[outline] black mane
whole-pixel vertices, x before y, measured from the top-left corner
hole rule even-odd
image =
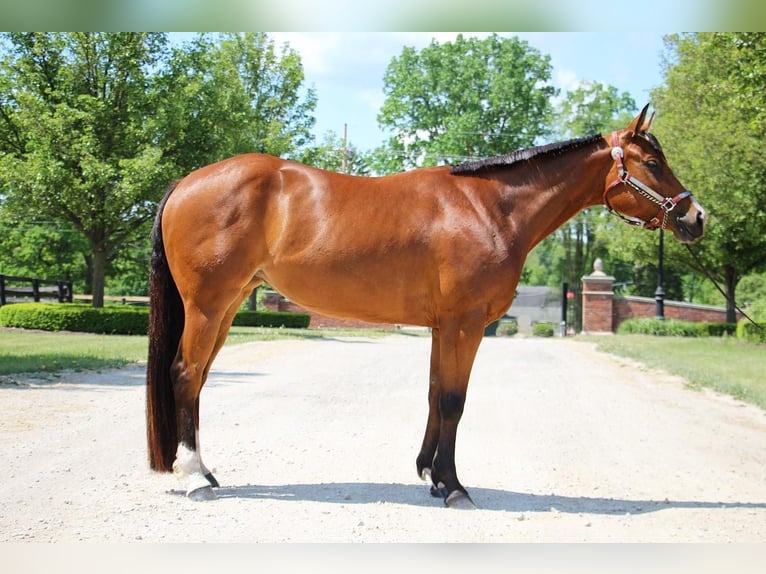
[[[588,136],[528,148],[519,150],[503,155],[452,166],[451,173],[457,175],[467,175],[490,171],[495,168],[507,167],[520,162],[543,156],[554,156],[569,150],[588,145],[602,138],[601,133]]]

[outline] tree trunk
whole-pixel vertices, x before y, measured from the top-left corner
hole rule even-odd
[[[104,306],[105,276],[107,256],[103,247],[94,247],[92,255],[92,306],[96,308],[100,308]]]
[[[248,309],[253,311],[257,311],[257,303],[259,287],[256,287],[249,296],[248,301]]]
[[[736,270],[731,266],[725,266],[725,288],[727,297],[726,304],[726,323],[736,323],[736,303],[735,292],[738,281],[738,275]]]
[[[93,259],[92,254],[86,253],[84,256],[86,267],[84,281],[84,285],[83,294],[88,295],[92,295],[93,291],[92,281],[93,277]]]

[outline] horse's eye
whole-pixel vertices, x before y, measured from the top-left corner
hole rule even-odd
[[[655,159],[650,159],[645,162],[645,165],[651,169],[655,169],[659,167],[659,162]]]

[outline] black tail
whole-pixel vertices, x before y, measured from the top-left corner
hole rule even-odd
[[[150,310],[148,334],[149,342],[147,372],[147,436],[150,467],[155,470],[171,472],[177,448],[177,432],[174,395],[170,374],[171,366],[177,352],[184,326],[184,312],[181,299],[167,263],[161,228],[162,214],[167,200],[178,182],[171,185],[159,205],[152,233],[153,243],[150,282]]]

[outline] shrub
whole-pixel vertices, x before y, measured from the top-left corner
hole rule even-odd
[[[239,311],[234,319],[233,325],[238,326],[263,327],[309,328],[310,320],[310,315],[302,313],[281,312],[271,311]]]
[[[743,317],[737,324],[736,334],[738,339],[748,342],[755,343],[766,343],[766,322],[759,322],[760,328]]]
[[[671,319],[661,320],[653,318],[634,318],[624,321],[618,328],[618,334],[645,334],[659,336],[703,337],[707,336],[720,337],[726,335],[735,335],[737,331],[737,323],[694,322]]]
[[[0,326],[51,331],[74,331],[107,334],[146,335],[148,326],[148,307],[122,306],[109,306],[102,308],[94,308],[86,305],[76,304],[20,303],[0,307]]]
[[[543,322],[539,323],[534,323],[532,330],[532,335],[540,337],[553,337],[554,333],[554,326],[550,323],[546,323]]]
[[[706,330],[707,334],[712,337],[731,336],[736,335],[737,329],[737,323],[721,323],[709,322],[707,323],[700,323],[700,328]]]
[[[514,319],[512,320],[501,320],[497,328],[496,335],[499,336],[512,336],[518,333],[518,322]]]
[[[133,306],[110,306],[99,308],[79,304],[19,303],[0,307],[0,326],[51,331],[70,331],[109,334],[136,335],[147,335],[149,308]],[[237,314],[234,325],[246,326],[308,328],[311,316],[304,314],[276,312],[265,312],[245,311]]]
[[[654,335],[661,337],[673,336],[678,337],[695,337],[699,336],[700,331],[695,324],[687,321],[679,321],[675,319],[665,319],[635,318],[622,322],[617,329],[617,333],[621,335],[625,334]]]

